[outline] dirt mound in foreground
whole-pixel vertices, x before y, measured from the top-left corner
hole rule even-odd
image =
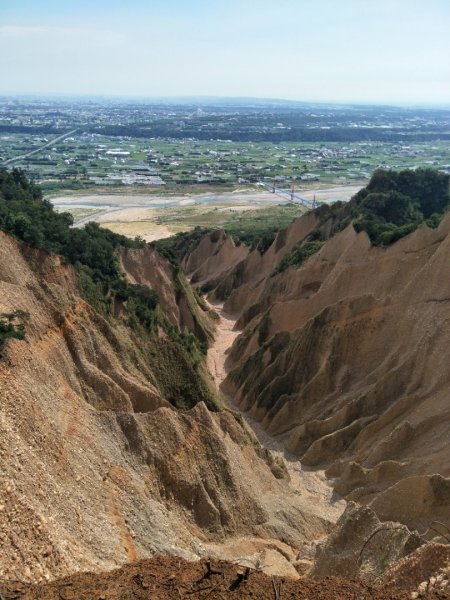
[[[418,549],[413,553],[396,563],[384,576],[385,585],[386,589],[395,590],[409,590],[412,586],[418,590],[428,586],[444,591],[448,595],[443,597],[450,597],[450,584],[449,580],[450,572],[450,546],[431,542]]]
[[[164,600],[197,599],[220,600],[224,598],[270,600],[278,599],[339,600],[380,600],[384,599],[397,600],[405,600],[411,598],[407,591],[385,591],[380,588],[369,587],[359,582],[330,578],[319,582],[311,579],[289,580],[267,576],[261,572],[237,566],[231,563],[202,561],[193,563],[174,557],[155,557],[136,563],[127,565],[118,570],[100,574],[84,573],[78,574],[44,585],[26,585],[15,582],[0,582],[0,596],[5,600],[59,600],[63,598],[67,600],[118,600],[153,599]]]

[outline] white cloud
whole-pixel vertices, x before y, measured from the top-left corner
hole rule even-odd
[[[40,35],[45,34],[49,32],[49,28],[45,27],[27,26],[23,26],[5,25],[0,27],[0,36],[15,37],[26,37],[32,35]]]
[[[115,44],[125,41],[127,37],[124,33],[115,31],[98,29],[71,27],[26,26],[8,25],[2,25],[0,28],[0,37],[13,39],[22,38],[29,39],[37,37],[67,38],[100,41]]]

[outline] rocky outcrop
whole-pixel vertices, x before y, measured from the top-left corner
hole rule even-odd
[[[440,531],[445,537],[449,532],[441,524],[450,522],[450,478],[446,478],[437,475],[420,475],[405,477],[384,490],[371,501],[370,505],[382,519],[391,518],[402,521],[409,525],[420,526],[422,531],[433,538]],[[435,525],[430,532],[430,525]]]
[[[206,307],[200,296],[196,295],[186,280],[183,272],[178,270],[175,272],[168,260],[163,257],[151,245],[147,245],[143,248],[136,249],[128,248],[119,248],[118,253],[121,268],[130,283],[149,286],[157,292],[162,308],[169,321],[181,331],[189,330],[201,340],[207,342],[212,339],[214,332],[214,314]]]
[[[424,541],[416,534],[409,531],[406,526],[392,522],[385,522],[381,523],[374,511],[368,508],[349,503],[345,511],[337,523],[334,531],[325,541],[317,546],[315,560],[311,575],[320,579],[331,576],[338,576],[346,578],[354,578],[359,577],[366,581],[372,581],[382,576],[393,564],[419,547]]]
[[[222,281],[244,260],[249,256],[249,250],[245,245],[236,246],[232,238],[226,235],[222,232],[213,232],[203,238],[193,252],[187,255],[183,261],[183,266],[186,272],[190,274],[192,283],[195,283],[198,287],[202,287],[206,286],[210,289]]]
[[[247,306],[251,306],[257,298],[260,288],[264,287],[266,280],[284,255],[291,250],[294,245],[309,234],[317,227],[319,220],[313,213],[309,213],[302,218],[298,220],[288,229],[280,231],[268,251],[262,254],[256,249],[250,252],[244,245],[236,247],[231,237],[227,236],[222,232],[214,232],[205,237],[195,249],[184,258],[183,266],[190,277],[192,284],[211,292],[211,299],[227,300],[225,307],[232,313],[240,312]]]

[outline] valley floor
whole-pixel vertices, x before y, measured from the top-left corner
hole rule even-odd
[[[59,212],[69,212],[73,215],[76,227],[82,227],[89,222],[96,222],[117,233],[133,238],[139,235],[148,242],[168,237],[181,231],[189,231],[196,226],[220,228],[228,221],[235,221],[244,213],[250,213],[255,217],[255,210],[264,214],[271,207],[288,204],[289,196],[276,194],[262,189],[255,190],[236,190],[232,192],[194,194],[163,195],[138,193],[120,193],[112,194],[92,193],[64,195],[52,198],[51,202]],[[298,192],[301,196],[311,200],[316,199],[321,202],[348,201],[362,186],[312,187]],[[286,226],[278,222],[278,228]],[[292,217],[298,216],[299,212]]]
[[[289,472],[291,489],[299,496],[299,506],[308,512],[335,523],[345,508],[346,502],[335,493],[325,475],[323,470],[306,468],[302,466],[298,458],[286,451],[281,441],[267,434],[258,422],[248,414],[241,413],[247,425],[253,432],[260,444],[269,450],[273,456],[283,460]],[[235,327],[236,320],[223,310],[223,305],[218,303],[208,304],[219,316],[214,342],[208,351],[207,364],[219,391],[227,373],[226,364],[227,354],[233,343],[240,333]],[[239,407],[233,402],[233,398],[221,392],[230,409],[240,413]]]

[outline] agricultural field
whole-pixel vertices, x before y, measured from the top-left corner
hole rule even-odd
[[[39,182],[49,197],[65,192],[133,193],[162,194],[196,193],[251,188],[260,181],[300,190],[332,185],[365,184],[376,167],[403,168],[431,167],[450,172],[450,110],[403,109],[388,107],[340,107],[289,103],[269,104],[198,104],[163,105],[91,101],[25,101],[0,98],[0,165],[23,168],[30,178]]]
[[[329,185],[367,182],[373,170],[380,166],[398,169],[412,167],[431,167],[450,170],[450,145],[439,141],[431,143],[417,142],[404,145],[378,142],[328,143],[310,143],[228,142],[222,141],[119,139],[96,135],[78,135],[74,134],[57,145],[24,160],[20,165],[30,177],[40,183],[49,196],[65,191],[91,190],[120,192],[128,188],[145,189],[146,193],[179,193],[181,186],[192,192],[215,190],[230,190],[236,187],[251,186],[260,181],[273,182],[280,186],[295,187],[300,190],[311,187],[311,183]],[[46,141],[47,137],[19,134],[0,135],[2,154],[7,159],[15,155],[28,153]]]

